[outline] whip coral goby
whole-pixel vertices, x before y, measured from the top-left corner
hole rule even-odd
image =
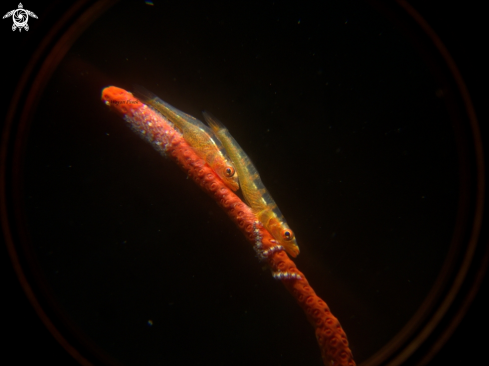
[[[239,189],[238,176],[233,165],[227,157],[224,149],[212,130],[201,121],[177,109],[165,102],[155,95],[141,86],[137,86],[135,91],[140,100],[153,108],[169,120],[182,134],[187,143],[189,143],[197,154],[207,162],[207,163],[234,192]]]
[[[252,163],[248,156],[231,135],[225,126],[218,120],[207,112],[203,112],[205,120],[223,144],[228,155],[231,159],[240,177],[240,184],[245,200],[249,205],[259,220],[273,236],[285,249],[289,255],[295,257],[299,254],[299,250],[294,233],[287,224],[277,205],[264,185],[261,180],[257,170]]]
[[[287,256],[282,246],[277,244],[273,237],[261,224],[248,206],[241,201],[222,181],[218,176],[195,152],[179,132],[175,130],[170,122],[157,112],[143,104],[130,93],[113,85],[102,90],[102,100],[114,111],[121,115],[129,124],[133,130],[150,143],[159,151],[177,163],[195,183],[211,196],[236,224],[254,248],[260,258],[267,262],[272,272],[273,277],[282,282],[286,288],[294,297],[305,313],[308,320],[315,329],[316,336],[322,355],[324,365],[355,365],[351,351],[348,346],[347,338],[337,318],[332,315],[328,306],[312,289],[303,273],[298,270],[294,262]]]

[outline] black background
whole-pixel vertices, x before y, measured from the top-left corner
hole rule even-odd
[[[485,70],[488,59],[484,52],[486,48],[483,6],[479,2],[472,1],[447,3],[442,1],[432,1],[428,4],[421,1],[410,2],[428,22],[442,40],[452,55],[466,83],[474,104],[484,138],[487,122],[487,112],[484,108],[488,92],[484,92],[484,85],[488,83]],[[2,333],[4,340],[2,344],[2,356],[10,365],[23,364],[34,361],[60,365],[76,364],[73,360],[54,339],[37,317],[20,287],[11,266],[5,247],[2,247],[2,296],[3,310]],[[11,22],[4,22],[1,27],[4,70],[1,102],[3,112],[7,111],[11,96],[33,47],[39,40],[36,35],[53,23],[68,4],[50,3],[43,4],[39,3],[33,4],[24,3],[25,8],[33,10],[42,22],[30,22],[31,29],[29,33],[23,32],[11,38]],[[487,313],[489,288],[487,278],[483,281],[480,291],[456,332],[430,364],[436,365],[462,363],[467,364],[484,362],[484,348],[489,338],[485,330],[489,324]],[[12,4],[8,7],[13,8],[17,4]]]

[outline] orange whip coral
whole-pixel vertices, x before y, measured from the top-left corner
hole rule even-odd
[[[259,258],[267,262],[273,273],[273,277],[282,282],[287,290],[292,294],[305,313],[309,322],[315,329],[316,336],[322,355],[324,365],[355,365],[346,335],[337,318],[333,316],[328,306],[312,289],[303,273],[299,271],[295,264],[287,255],[281,246],[274,240],[272,236],[259,222],[248,206],[226,186],[218,176],[195,152],[178,131],[174,129],[172,123],[156,112],[142,103],[129,92],[111,85],[102,91],[102,100],[114,111],[121,115],[129,124],[132,129],[151,144],[157,150],[177,163],[195,183],[211,196],[236,224],[254,248]]]

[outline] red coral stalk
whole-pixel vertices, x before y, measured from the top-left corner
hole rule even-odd
[[[351,351],[348,346],[348,340],[337,318],[332,315],[328,306],[312,289],[303,273],[298,270],[295,264],[280,247],[267,230],[259,223],[249,207],[226,186],[217,175],[195,152],[168,120],[142,103],[130,93],[122,89],[111,86],[104,89],[102,93],[102,100],[113,110],[120,114],[140,136],[152,144],[156,149],[176,162],[187,174],[197,184],[215,200],[237,225],[262,259],[266,260],[271,269],[275,278],[281,280],[285,287],[295,298],[305,313],[309,322],[313,325],[325,365],[355,365]]]

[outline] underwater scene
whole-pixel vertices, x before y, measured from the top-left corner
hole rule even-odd
[[[97,18],[69,47],[45,87],[28,131],[22,169],[25,223],[40,286],[73,336],[106,363],[126,365],[280,365],[367,364],[421,319],[420,310],[430,307],[450,255],[459,205],[460,175],[456,135],[446,98],[446,88],[436,70],[403,27],[367,3],[352,1],[298,2],[246,2],[236,11],[236,3],[201,2],[120,1]],[[301,301],[293,286],[307,280],[308,287],[341,325],[338,332],[345,335],[343,347],[322,346],[315,333],[314,314]],[[243,204],[244,225],[237,211],[227,212],[224,203],[180,162],[190,157],[206,172],[234,204]],[[117,105],[111,91],[122,93],[126,106]],[[181,140],[164,140],[163,148],[156,138],[172,135]],[[290,266],[282,270],[276,256]],[[190,148],[172,154],[177,145]],[[144,128],[152,121],[161,129]],[[217,144],[206,146],[210,135]]]

